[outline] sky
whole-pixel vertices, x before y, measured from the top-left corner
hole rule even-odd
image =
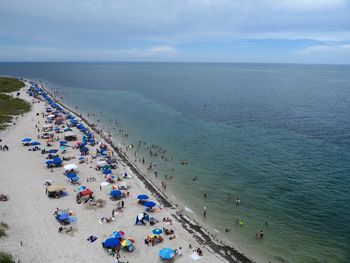
[[[0,0],[0,61],[178,61],[211,62],[305,63],[350,64],[350,0],[54,0]]]

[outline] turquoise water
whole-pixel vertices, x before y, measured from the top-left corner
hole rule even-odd
[[[165,174],[174,178],[167,181],[169,189],[177,198],[200,216],[206,204],[208,211],[205,222],[213,226],[229,239],[239,241],[243,250],[275,262],[282,256],[288,262],[350,262],[350,228],[348,224],[350,217],[350,118],[350,66],[234,64],[124,63],[53,63],[0,63],[0,74],[40,79],[47,83],[48,87],[61,93],[66,103],[100,121],[100,125],[111,131],[115,138],[120,138],[123,145],[134,144],[137,150],[136,163],[146,172],[146,165],[140,164],[140,158],[145,156],[146,162],[157,162],[158,181],[164,180]],[[157,157],[149,155],[147,147],[152,144],[161,146]],[[232,202],[227,202],[227,193],[232,193],[233,199],[239,197],[243,203],[238,207]],[[261,229],[265,232],[264,240],[256,240],[255,233]],[[235,226],[237,217],[245,219],[245,227]],[[120,125],[130,136],[121,138]],[[180,159],[187,159],[189,163],[186,167],[179,164]],[[137,145],[139,140],[147,142],[138,149]],[[134,159],[134,150],[129,150],[129,155]],[[149,173],[150,178],[156,180],[154,173]],[[224,233],[225,228],[231,229],[230,233]],[[161,158],[163,148],[166,160]],[[120,127],[114,124],[117,118]],[[199,179],[192,182],[195,176]],[[207,192],[207,198],[202,197]]]

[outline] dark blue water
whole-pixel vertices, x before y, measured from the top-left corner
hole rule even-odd
[[[168,183],[170,190],[178,199],[200,215],[204,204],[208,207],[208,215],[205,221],[222,233],[225,228],[231,228],[230,233],[220,234],[233,242],[239,242],[241,249],[256,257],[275,261],[282,256],[289,262],[350,262],[350,228],[348,224],[350,217],[350,66],[251,64],[118,63],[0,63],[0,75],[10,75],[43,80],[51,89],[61,92],[65,102],[85,113],[95,113],[95,119],[100,119],[100,124],[110,130],[124,145],[132,143],[136,145],[139,140],[162,146],[167,152],[167,162],[159,157],[149,156],[146,146],[139,148],[136,163],[141,155],[148,161],[157,161],[160,178],[166,174],[174,176]],[[227,192],[243,200],[240,208],[226,201]],[[113,129],[116,118],[130,137],[120,137],[121,133]],[[255,232],[264,229],[265,237],[262,241],[255,240]],[[245,227],[235,226],[236,217],[245,219]],[[189,160],[189,166],[179,165],[180,158]],[[207,200],[202,199],[204,191],[208,195]],[[197,181],[191,180],[195,176],[199,177]]]

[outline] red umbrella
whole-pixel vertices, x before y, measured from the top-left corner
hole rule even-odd
[[[92,193],[94,192],[89,189],[85,189],[85,190],[80,192],[81,195],[84,196],[88,196],[92,194],[94,194]]]

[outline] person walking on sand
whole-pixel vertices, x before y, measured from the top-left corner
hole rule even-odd
[[[206,215],[207,209],[205,205],[204,206],[203,216],[206,217]]]

